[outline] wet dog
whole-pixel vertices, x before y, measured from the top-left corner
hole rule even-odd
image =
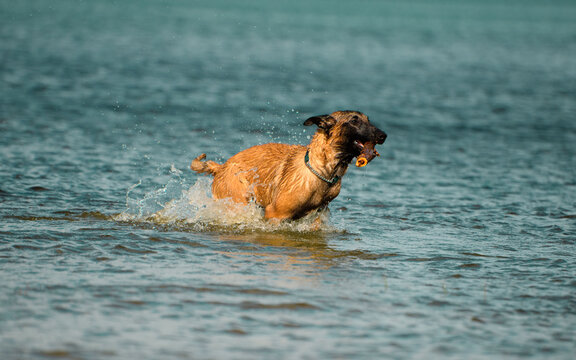
[[[308,146],[271,143],[255,146],[239,152],[222,165],[212,161],[203,161],[207,155],[202,154],[192,161],[191,169],[199,173],[213,174],[212,194],[215,199],[231,198],[235,202],[244,204],[253,201],[264,208],[265,218],[276,222],[288,219],[295,220],[319,209],[323,209],[339,194],[341,187],[341,180],[353,158],[357,158],[356,166],[363,166],[380,154],[375,149],[375,144],[383,144],[387,136],[384,132],[371,124],[367,116],[357,111],[338,111],[328,115],[313,116],[304,122],[305,126],[316,125],[318,128]]]

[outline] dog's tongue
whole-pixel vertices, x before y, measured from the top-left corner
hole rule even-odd
[[[381,155],[376,151],[375,147],[376,143],[368,141],[364,143],[356,142],[356,143],[362,150],[361,154],[357,156],[356,166],[361,167],[365,166],[375,157]]]

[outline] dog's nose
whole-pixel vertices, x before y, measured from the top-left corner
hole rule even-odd
[[[383,144],[385,141],[387,137],[387,134],[384,132],[378,129],[377,128],[376,137],[376,142],[379,144]]]

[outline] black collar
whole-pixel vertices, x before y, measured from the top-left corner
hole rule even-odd
[[[309,150],[306,151],[305,158],[304,158],[306,166],[310,169],[311,172],[317,176],[317,177],[331,185],[333,185],[337,183],[340,179],[340,177],[336,175],[330,180],[324,177],[319,173],[310,165],[309,160]]]

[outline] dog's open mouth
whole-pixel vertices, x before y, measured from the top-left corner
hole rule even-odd
[[[354,142],[355,148],[356,146],[361,153],[357,156],[356,165],[357,167],[361,167],[365,166],[374,158],[380,155],[375,148],[375,142],[369,141],[363,143],[356,139]]]

